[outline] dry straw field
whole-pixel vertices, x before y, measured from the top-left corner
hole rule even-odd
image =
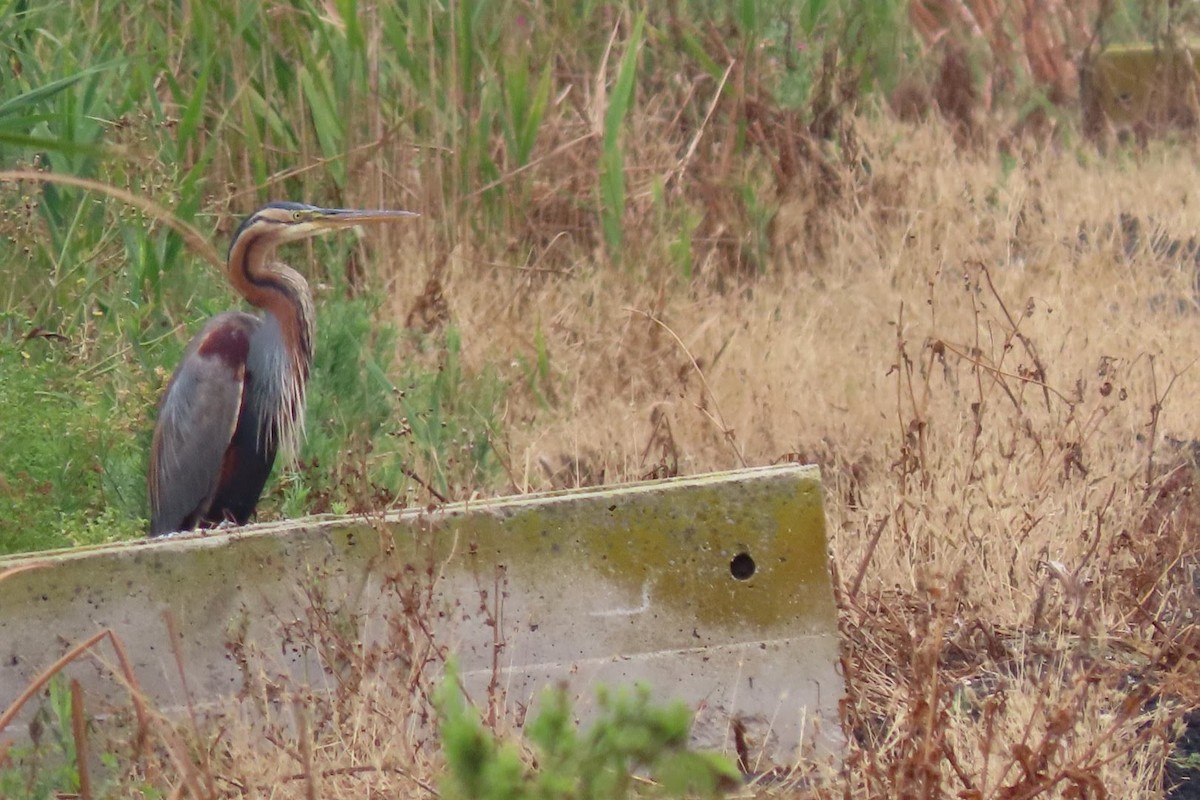
[[[813,14],[811,47],[746,4],[717,26],[698,4],[647,18],[617,4],[591,7],[582,23],[559,4],[499,4],[501,20],[414,2],[408,16],[383,9],[357,26],[344,3],[225,13],[128,15],[100,46],[68,30],[53,42],[20,30],[9,38],[26,77],[64,53],[82,76],[54,97],[69,125],[35,114],[17,135],[13,106],[0,105],[0,145],[56,147],[12,164],[92,179],[110,188],[106,196],[5,181],[0,225],[14,255],[0,316],[1,495],[13,509],[0,524],[3,551],[141,535],[145,452],[156,396],[198,319],[230,303],[229,294],[155,210],[130,211],[126,189],[224,244],[238,217],[267,197],[421,210],[420,223],[290,255],[316,285],[320,331],[307,452],[275,485],[260,514],[269,518],[685,474],[791,460],[821,464],[844,643],[846,763],[834,774],[805,765],[730,790],[737,797],[1157,798],[1200,763],[1175,742],[1200,698],[1196,656],[1200,307],[1197,267],[1200,203],[1195,143],[1185,136],[1102,152],[1082,138],[1068,99],[1050,96],[1031,114],[1003,104],[1000,79],[981,93],[964,50],[936,50],[950,3],[914,3],[915,29],[905,28],[899,6],[864,23],[837,3]],[[442,754],[427,725],[434,687],[411,652],[420,624],[407,614],[384,649],[364,653],[319,614],[307,621],[310,646],[339,654],[332,693],[252,681],[241,703],[211,721],[154,719],[149,740],[103,742],[112,797],[404,797],[444,795]],[[1010,35],[992,44],[1027,53],[1036,82],[1075,84],[1055,43]],[[33,767],[0,738],[0,787],[31,792]],[[942,66],[889,93],[861,90],[937,51]],[[158,36],[166,54],[157,72],[109,59]],[[1052,2],[1067,47],[1086,41],[1085,16]],[[99,64],[119,64],[130,93],[117,91]]]
[[[636,285],[610,274],[541,286],[528,306],[546,317],[548,344],[573,391],[563,415],[512,434],[511,449],[534,485],[541,485],[540,466],[551,462],[581,476],[635,477],[665,466],[689,473],[793,458],[822,464],[847,647],[847,723],[855,735],[845,783],[854,796],[1160,796],[1167,722],[1195,703],[1195,606],[1194,431],[1200,426],[1196,265],[1186,239],[1200,224],[1193,150],[1183,147],[1106,160],[1054,148],[1038,150],[1004,173],[992,155],[958,151],[944,126],[855,121],[873,176],[833,210],[798,201],[781,212],[775,234],[795,236],[768,277],[734,288]],[[479,313],[511,285],[501,273],[485,284],[449,282],[445,290],[453,317],[463,321],[468,358],[488,361],[524,334],[523,308],[498,316]]]

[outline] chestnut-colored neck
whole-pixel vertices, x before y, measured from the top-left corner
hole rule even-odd
[[[274,245],[264,240],[263,234],[250,232],[242,235],[231,247],[228,264],[228,277],[234,288],[251,304],[277,317],[288,350],[293,356],[296,366],[306,380],[311,365],[314,317],[311,293],[308,283],[297,271],[284,264],[272,260]]]

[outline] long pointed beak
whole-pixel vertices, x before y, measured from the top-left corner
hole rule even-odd
[[[362,224],[393,221],[404,218],[419,217],[419,213],[403,210],[377,210],[324,208],[320,210],[319,223],[327,224],[331,227],[349,227]]]

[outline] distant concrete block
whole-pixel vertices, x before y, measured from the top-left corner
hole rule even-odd
[[[1093,138],[1102,139],[1106,128],[1133,133],[1142,145],[1152,136],[1158,136],[1172,130],[1195,129],[1200,115],[1197,87],[1196,57],[1200,50],[1200,42],[1189,42],[1177,47],[1156,46],[1150,43],[1109,46],[1095,56],[1084,68],[1080,94],[1085,132]]]
[[[0,711],[68,647],[107,626],[122,637],[144,691],[161,707],[177,707],[185,701],[162,613],[169,608],[178,622],[191,697],[202,702],[234,694],[244,685],[239,653],[275,654],[267,668],[314,678],[323,668],[310,650],[290,644],[283,628],[302,617],[315,592],[360,640],[378,639],[387,615],[398,613],[397,584],[420,596],[431,639],[457,656],[468,687],[478,691],[498,675],[510,703],[529,704],[548,683],[566,681],[585,716],[595,683],[647,682],[656,700],[683,699],[698,711],[694,737],[701,746],[730,749],[734,719],[765,763],[787,766],[801,755],[836,756],[843,748],[837,713],[843,685],[818,469],[789,465],[599,489],[464,503],[428,511],[405,511],[372,521],[348,518],[311,520],[2,559],[0,570],[40,560],[52,566],[0,580]],[[125,702],[125,690],[89,663],[70,668],[90,693]]]

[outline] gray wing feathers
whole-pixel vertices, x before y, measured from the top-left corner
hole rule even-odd
[[[191,347],[170,383],[160,407],[150,468],[151,537],[179,530],[186,518],[198,510],[202,514],[212,499],[220,476],[223,460],[237,424],[243,389],[244,367],[235,370],[218,359],[204,357]]]

